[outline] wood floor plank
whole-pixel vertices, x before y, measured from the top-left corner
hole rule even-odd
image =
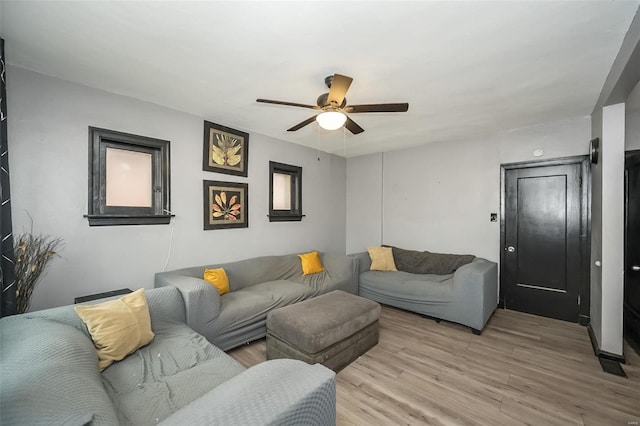
[[[623,366],[628,377],[624,378],[604,373],[592,351],[586,328],[579,325],[507,310],[498,309],[480,336],[473,335],[467,327],[445,322],[438,323],[432,319],[383,305],[380,321],[380,343],[341,371],[336,377],[337,397],[337,424],[346,426],[359,425],[506,425],[581,425],[590,426],[625,425],[640,421],[640,357],[625,343],[625,352],[629,364]],[[265,339],[229,351],[231,355],[247,367],[266,360]]]
[[[533,426],[538,426],[542,425],[549,426],[559,426],[578,425],[583,426],[584,424],[581,416],[570,418],[566,415],[560,416],[567,413],[550,411],[545,407],[541,407],[526,399],[517,399],[505,398],[502,404],[500,411],[516,420],[523,421],[526,425]]]
[[[392,412],[393,416],[387,415],[384,424],[441,424],[445,425],[450,424],[473,424],[458,412],[454,412],[448,404],[444,404],[436,399],[427,397],[418,393],[408,392],[404,383],[396,382],[392,384],[381,385],[374,382],[364,383],[361,387],[361,392],[370,395],[375,395],[382,404],[376,408],[382,412]],[[399,419],[397,422],[393,417]]]
[[[574,389],[573,393],[569,395],[562,390],[567,388],[567,383],[562,383],[556,386],[550,386],[548,380],[525,379],[516,375],[512,375],[509,384],[512,388],[517,389],[528,396],[552,405],[560,405],[564,411],[571,412],[578,416],[594,411],[604,414],[605,413],[612,418],[631,417],[637,409],[640,402],[640,398],[636,398],[635,402],[628,397],[634,395],[627,395],[627,397],[619,398],[614,394],[603,392],[600,399],[594,401],[589,397],[589,393],[578,393],[583,391]]]

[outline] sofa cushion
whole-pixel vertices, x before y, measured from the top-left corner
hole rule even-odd
[[[319,255],[318,251],[313,251],[313,252],[301,254],[298,255],[301,261],[301,266],[303,274],[306,275],[316,274],[324,271]]]
[[[214,269],[205,269],[203,276],[204,280],[215,287],[218,291],[220,295],[226,294],[230,291],[229,280],[224,269],[225,268],[218,268]]]
[[[141,425],[156,424],[217,386],[246,370],[243,366],[207,341],[204,337],[196,333],[183,323],[159,323],[156,332],[156,337],[152,343],[105,370],[102,375],[105,388],[113,401],[121,425]]]
[[[460,267],[473,261],[476,256],[470,255],[463,255],[449,254],[433,253],[426,251],[422,252],[397,248],[398,247],[384,246],[391,247],[397,270],[417,274],[428,274],[445,275],[454,273]]]
[[[152,331],[149,310],[143,288],[117,299],[92,305],[80,306],[75,306],[74,309],[86,325],[97,350],[100,370],[103,370],[114,362],[122,359],[148,343],[153,339],[154,335]]]
[[[28,318],[22,315],[1,319],[0,324],[0,415],[3,424],[48,425],[58,424],[79,425],[92,421],[92,425],[109,425],[118,424],[118,420],[112,404],[101,382],[96,351],[90,338],[77,328],[46,319]]]
[[[365,289],[389,296],[409,299],[420,301],[446,302],[451,301],[453,285],[453,274],[442,275],[428,274],[415,274],[399,271],[392,274],[376,271],[368,271],[360,274],[360,286]]]
[[[268,312],[273,309],[301,301],[309,297],[312,289],[304,285],[291,281],[280,280],[266,282],[225,294],[221,299],[221,312],[216,321],[216,332],[221,334],[260,320],[264,321]]]
[[[393,255],[391,248],[387,247],[368,247],[367,250],[369,254],[371,261],[370,270],[386,271],[397,271]]]

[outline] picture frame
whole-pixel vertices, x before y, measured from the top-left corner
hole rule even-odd
[[[235,129],[208,121],[204,121],[203,160],[203,171],[208,171],[239,176],[248,177],[249,134]]]
[[[204,180],[203,185],[204,230],[224,229],[235,228],[247,228],[249,224],[248,217],[248,184],[231,182]]]

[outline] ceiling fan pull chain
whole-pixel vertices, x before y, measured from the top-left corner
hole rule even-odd
[[[320,161],[319,146],[319,131],[317,127],[315,129],[316,142],[317,150],[317,159],[318,163]]]
[[[346,158],[346,129],[343,125],[343,157]]]

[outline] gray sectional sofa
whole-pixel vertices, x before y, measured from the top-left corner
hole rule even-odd
[[[266,318],[269,311],[336,290],[357,294],[358,288],[358,267],[356,259],[347,256],[325,253],[320,253],[320,258],[325,271],[310,275],[303,275],[300,260],[295,254],[278,256],[267,256],[227,263],[194,267],[159,273],[155,274],[155,287],[172,286],[178,288],[185,302],[187,324],[222,350],[227,350],[240,345],[266,336]],[[224,268],[229,280],[230,292],[221,296],[215,287],[203,280],[204,269]]]
[[[472,262],[458,268],[454,273],[442,275],[430,274],[419,274],[400,271],[370,271],[371,261],[368,253],[364,252],[351,255],[359,262],[359,295],[381,303],[432,317],[462,324],[470,327],[475,334],[479,334],[497,307],[498,301],[497,272],[497,264],[481,258],[475,258]]]
[[[174,288],[160,288],[146,291],[155,340],[123,360],[115,363],[100,373],[96,351],[86,328],[71,305],[0,319],[0,418],[2,425],[147,425],[151,424],[176,425],[334,425],[336,416],[335,393],[335,374],[325,367],[292,360],[268,361],[247,369],[186,325],[187,315],[181,294]]]

